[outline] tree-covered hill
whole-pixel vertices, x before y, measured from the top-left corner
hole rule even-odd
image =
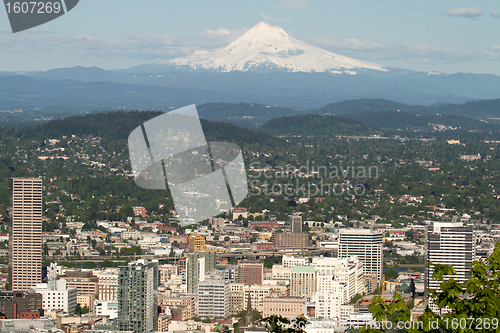
[[[309,110],[308,113],[340,115],[356,112],[371,112],[394,111],[398,110],[413,113],[422,113],[431,112],[430,107],[420,106],[414,106],[383,99],[360,99],[358,100],[346,100],[341,102],[329,104],[321,108]]]
[[[428,114],[458,115],[466,117],[488,118],[491,117],[500,117],[500,99],[472,101],[460,104],[437,104],[430,106],[408,105],[384,99],[361,99],[357,100],[348,100],[336,103],[329,104],[324,107],[307,111],[309,113],[323,114],[342,115],[352,113],[368,112],[373,113],[387,111],[398,111],[421,115]]]
[[[265,106],[267,105],[244,103],[207,103],[199,106],[198,111],[201,118],[217,121],[229,122],[241,126],[252,127],[264,124],[267,121],[274,118],[299,114],[303,113],[289,108]]]
[[[389,111],[369,112],[367,111],[347,114],[343,116],[364,124],[384,130],[411,131],[433,132],[440,131],[446,131],[448,130],[462,132],[468,132],[499,133],[500,127],[498,124],[467,117],[455,115],[413,114],[407,112]]]
[[[291,116],[273,119],[266,123],[261,128],[262,131],[276,135],[307,136],[322,136],[349,135],[366,136],[382,133],[373,128],[353,120],[335,116],[309,115],[303,115],[299,116]]]
[[[9,135],[16,133],[17,136],[23,138],[39,138],[43,140],[47,138],[59,138],[62,136],[69,136],[73,134],[79,136],[91,135],[103,138],[105,140],[126,140],[131,132],[138,126],[146,121],[162,114],[160,111],[112,111],[114,112],[88,114],[84,116],[74,116],[63,119],[53,120],[37,126],[33,128],[26,128],[15,131],[9,131]],[[273,145],[282,141],[277,138],[249,129],[238,127],[232,124],[201,119],[202,126],[206,135],[207,141],[230,141],[242,145],[248,144]]]

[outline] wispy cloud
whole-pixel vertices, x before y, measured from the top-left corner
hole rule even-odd
[[[264,20],[269,21],[276,21],[276,20],[273,16],[269,15],[262,11],[261,10],[261,15]]]
[[[327,49],[336,50],[337,52],[350,51],[373,51],[386,49],[387,47],[383,44],[366,40],[351,38],[344,39],[340,41],[333,40],[328,38],[316,37],[307,37],[305,40],[313,44]]]
[[[477,19],[485,14],[483,12],[479,7],[475,6],[476,7],[466,8],[462,7],[455,9],[451,9],[445,12],[444,15],[457,17],[461,17],[473,19]]]
[[[500,45],[494,45],[489,48],[486,49],[487,54],[490,56],[490,60],[500,60]]]
[[[219,35],[227,35],[231,33],[231,31],[227,29],[223,28],[220,28],[216,30],[212,30],[210,29],[206,30],[207,35],[208,34]]]
[[[426,44],[385,44],[373,41],[351,38],[344,39],[339,41],[326,38],[314,37],[304,37],[303,40],[322,48],[347,56],[375,62],[380,61],[404,61],[434,63],[439,64],[461,62],[475,60],[500,60],[500,45],[494,45],[489,47],[477,48],[468,48],[450,49],[438,47],[434,47]]]
[[[272,16],[265,13],[266,12],[261,11],[261,15],[264,20],[267,21],[285,22],[290,20],[292,18],[289,16],[283,17],[278,19]]]
[[[497,12],[493,10],[490,10],[489,12],[491,17],[496,18],[500,18],[500,13]]]
[[[309,5],[309,0],[283,0],[280,2],[280,6],[282,7],[289,8],[293,10],[296,10]]]
[[[211,49],[224,46],[242,35],[248,29],[241,29],[232,31],[222,28],[211,30],[191,36],[146,34],[147,35],[129,35],[123,38],[108,40],[85,34],[79,34],[71,36],[64,36],[57,34],[17,34],[3,38],[3,45],[9,45],[9,50],[2,49],[4,52],[42,54],[56,52],[61,54],[82,56],[88,58],[105,58],[109,59],[118,58],[140,59],[146,61],[155,59],[168,59],[189,54],[195,51]]]

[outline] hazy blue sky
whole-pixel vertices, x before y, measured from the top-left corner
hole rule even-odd
[[[24,32],[12,34],[5,10],[0,9],[0,71],[37,70],[77,66],[97,66],[107,69],[119,69],[147,63],[157,62],[188,54],[195,50],[224,46],[261,21],[280,26],[294,37],[337,53],[387,66],[426,71],[490,73],[500,75],[500,0],[470,1],[445,0],[435,1],[407,1],[273,0],[234,1],[224,0],[197,1],[151,0],[80,0],[79,4],[67,14],[51,22]]]

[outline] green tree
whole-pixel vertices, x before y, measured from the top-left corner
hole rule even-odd
[[[349,303],[350,304],[354,304],[360,299],[364,296],[358,293],[357,294],[353,296]]]
[[[394,268],[390,268],[384,272],[385,278],[388,280],[397,279],[397,278],[399,274]]]
[[[301,317],[298,318],[292,322],[288,319],[281,316],[274,315],[269,317],[264,318],[262,321],[266,326],[270,332],[275,333],[305,333],[304,327],[307,322],[307,320]],[[288,329],[284,327],[291,325]]]
[[[128,205],[127,205],[120,208],[120,212],[121,216],[126,217],[134,217],[134,211],[132,207]]]

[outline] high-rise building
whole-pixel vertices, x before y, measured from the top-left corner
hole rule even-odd
[[[176,265],[170,264],[164,264],[159,266],[159,270],[160,280],[161,283],[165,283],[170,279],[172,275],[176,275],[178,271],[178,269]]]
[[[290,216],[290,229],[292,233],[302,233],[302,217],[297,214],[299,213],[292,213],[294,214]]]
[[[340,298],[341,304],[344,304],[352,299],[357,294],[365,294],[365,282],[364,278],[363,263],[355,256],[352,257],[346,258],[314,257],[311,265],[315,267],[318,275],[317,280],[317,291],[334,292],[334,290],[338,286],[331,283],[337,282],[344,286],[345,290],[341,292],[346,294]]]
[[[347,229],[340,232],[339,252],[338,255],[339,258],[347,258],[356,255],[363,264],[365,279],[377,281],[375,284],[370,283],[369,285],[375,285],[381,283],[383,270],[383,234],[380,232],[376,232],[369,229]]]
[[[158,319],[157,303],[158,293],[158,266],[156,262],[148,262],[142,259],[137,260],[139,261],[131,262],[126,266],[121,266],[118,275],[118,327],[120,331],[132,331],[139,333],[157,331]]]
[[[434,271],[434,265],[429,265],[429,263],[435,264],[452,265],[456,272],[455,275],[444,277],[447,279],[452,278],[458,282],[464,282],[470,278],[470,266],[475,259],[475,236],[472,227],[464,227],[461,222],[434,222],[427,228],[426,247],[426,260],[425,283],[425,290],[432,289],[438,289],[441,282],[431,278]]]
[[[28,291],[30,287],[35,285],[41,282],[42,264],[42,180],[31,178],[11,178],[10,182],[11,200],[12,209],[11,214],[11,220],[9,248],[9,280],[12,290]]]
[[[229,284],[222,274],[209,274],[205,280],[199,283],[198,290],[198,314],[200,318],[226,318],[229,314]]]
[[[187,286],[187,293],[191,293],[195,294],[198,293],[198,286],[199,282],[205,280],[205,274],[215,269],[216,265],[216,251],[205,251],[203,252],[196,252],[188,255],[186,260],[185,279]]]
[[[238,283],[243,283],[246,285],[262,285],[263,277],[263,264],[256,262],[243,262],[238,265]]]

